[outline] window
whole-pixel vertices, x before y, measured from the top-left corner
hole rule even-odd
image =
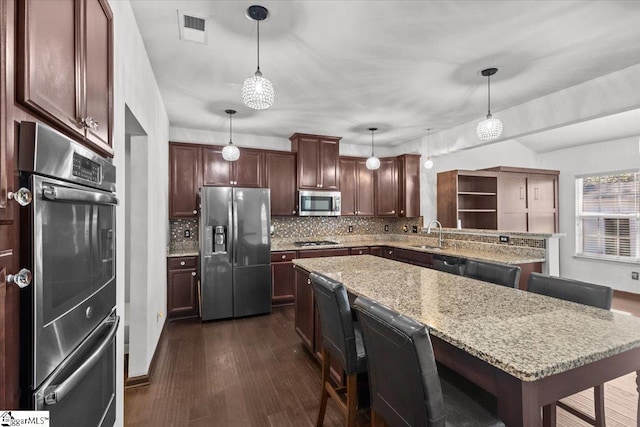
[[[576,255],[622,261],[640,261],[640,171],[625,172],[602,175],[577,177],[576,182]]]

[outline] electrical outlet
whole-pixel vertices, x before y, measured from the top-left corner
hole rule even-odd
[[[632,280],[639,280],[639,272],[633,271],[632,274]]]
[[[509,236],[501,236],[503,235],[499,236],[499,241],[502,243],[508,243],[510,239]]]
[[[416,225],[412,226],[412,233],[418,233],[418,226],[414,226]]]
[[[402,227],[402,229],[405,233],[408,232],[408,227],[409,226],[405,225]]]
[[[389,231],[389,226],[390,225],[386,224],[384,226],[384,231],[387,232]]]
[[[185,229],[184,232],[184,236],[185,238],[189,238],[191,237],[191,233],[189,229]]]
[[[353,227],[354,226],[350,225],[348,227],[348,233],[352,233],[353,231]]]

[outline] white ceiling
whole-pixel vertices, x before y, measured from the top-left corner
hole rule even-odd
[[[255,1],[212,1],[132,0],[132,6],[173,127],[228,132],[228,117],[223,110],[231,108],[239,111],[234,118],[234,132],[285,138],[296,132],[341,136],[347,143],[368,144],[372,141],[368,127],[378,127],[376,145],[394,146],[424,136],[428,127],[438,132],[487,115],[487,81],[479,72],[488,67],[500,68],[492,82],[492,112],[499,116],[499,111],[595,78],[640,63],[640,1],[330,1],[259,1],[270,10],[270,17],[260,25],[260,65],[264,76],[273,82],[276,93],[274,107],[258,112],[243,105],[240,93],[243,81],[256,71],[256,23],[245,18],[245,10]],[[179,40],[178,11],[208,18],[207,45]],[[520,142],[533,145],[533,138],[523,137]],[[553,147],[536,147],[536,151],[550,151]]]

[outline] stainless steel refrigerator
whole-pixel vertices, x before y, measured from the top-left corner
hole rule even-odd
[[[272,289],[270,259],[270,189],[225,187],[200,187],[200,202],[201,206],[199,230],[200,256],[201,310],[202,320],[210,320],[259,314],[271,312],[271,299]]]

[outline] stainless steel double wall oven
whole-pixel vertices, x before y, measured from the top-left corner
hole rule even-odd
[[[112,426],[115,420],[115,335],[120,320],[115,311],[116,293],[115,270],[115,207],[118,202],[115,196],[115,168],[110,162],[52,129],[37,123],[25,122],[20,124],[19,163],[22,185],[30,191],[32,196],[22,196],[23,201],[32,198],[30,206],[22,208],[21,220],[23,236],[30,236],[22,258],[31,263],[32,285],[24,288],[21,295],[23,318],[22,350],[31,355],[21,371],[25,404],[34,409],[50,411],[51,426]]]

